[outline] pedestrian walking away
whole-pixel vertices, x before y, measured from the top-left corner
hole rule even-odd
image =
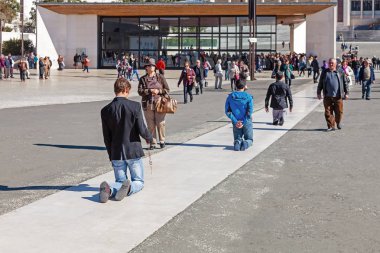
[[[245,91],[245,83],[240,80],[236,80],[236,85],[237,91],[232,92],[227,98],[225,105],[225,114],[231,119],[233,127],[234,147],[234,151],[243,151],[249,148],[253,143],[253,127],[252,123],[253,103],[253,97]]]
[[[144,67],[146,71],[146,75],[142,76],[139,81],[138,89],[138,93],[142,98],[142,106],[147,124],[149,130],[153,137],[152,141],[149,148],[151,149],[155,149],[157,143],[156,132],[158,132],[160,147],[163,148],[165,147],[165,142],[166,130],[165,119],[166,113],[157,112],[156,107],[156,103],[160,97],[164,97],[168,95],[170,90],[166,80],[164,76],[156,72],[156,66],[154,58],[150,58]]]
[[[371,87],[372,85],[375,81],[375,77],[374,70],[372,66],[370,66],[368,58],[363,61],[363,65],[360,69],[359,74],[359,81],[361,82],[362,88],[362,99],[370,100],[371,98]]]
[[[118,78],[114,85],[114,91],[116,96],[111,103],[104,107],[101,111],[101,117],[104,141],[110,161],[114,170],[115,182],[111,184],[105,181],[100,184],[100,192],[99,199],[101,203],[107,202],[109,198],[113,198],[118,201],[143,189],[144,185],[144,171],[142,159],[144,153],[141,144],[140,136],[144,138],[148,144],[152,141],[152,136],[145,125],[140,104],[128,99],[131,88],[129,81],[123,78]],[[127,170],[130,172],[131,180],[128,179]]]
[[[313,79],[314,83],[318,83],[318,79],[320,75],[320,68],[319,63],[317,59],[317,56],[314,56],[312,63],[311,61],[311,66],[313,73]]]
[[[181,73],[178,83],[178,88],[180,85],[182,81],[183,83],[184,103],[185,105],[187,102],[187,98],[189,94],[190,100],[191,103],[193,101],[193,97],[192,90],[195,83],[195,73],[193,69],[191,68],[190,67],[190,62],[186,61],[185,60],[184,67],[184,68]]]
[[[325,110],[325,117],[327,124],[327,131],[335,130],[335,126],[339,129],[343,128],[342,127],[341,123],[343,116],[343,98],[348,99],[349,92],[348,85],[344,76],[345,74],[342,72],[337,70],[337,63],[336,59],[332,58],[328,61],[329,68],[322,72],[318,85],[317,91],[317,95],[318,99],[323,99],[324,106]]]
[[[222,63],[221,59],[218,59],[213,71],[214,71],[215,81],[215,89],[222,89],[223,73],[222,67],[221,64]]]
[[[21,82],[25,82],[26,72],[28,70],[27,63],[25,58],[21,58],[21,59],[18,65],[18,68],[20,72],[20,76]]]
[[[240,71],[238,66],[237,66],[235,61],[232,61],[230,68],[228,71],[230,79],[231,85],[231,91],[237,90],[236,89],[236,81],[240,79]]]
[[[205,84],[205,70],[201,64],[200,60],[198,60],[197,59],[196,64],[193,68],[195,73],[195,77],[196,85],[195,84],[196,90],[196,95],[199,95],[199,91],[202,95],[203,93],[203,88]]]
[[[83,64],[84,68],[83,67],[83,72],[86,71],[88,72],[86,73],[89,73],[89,69],[90,61],[87,55],[85,55],[83,60]]]
[[[163,75],[164,75],[166,67],[166,65],[162,57],[161,56],[157,63],[156,66],[157,64],[157,68],[160,74]]]
[[[284,72],[285,78],[285,82],[290,88],[292,81],[292,79],[294,79],[293,69],[293,65],[291,64],[290,63],[288,59],[286,59],[285,62],[285,64],[281,65],[281,71]]]
[[[43,58],[41,57],[40,56],[38,64],[39,66],[39,77],[40,79],[44,79],[45,71],[45,62]]]
[[[286,108],[288,108],[288,101],[289,103],[289,112],[292,112],[293,106],[293,102],[291,90],[289,86],[284,82],[284,73],[279,71],[276,74],[276,81],[269,86],[265,100],[265,108],[266,112],[269,112],[269,99],[270,101],[270,106],[273,110],[273,125],[278,125],[282,126],[285,122],[284,115],[286,112]]]

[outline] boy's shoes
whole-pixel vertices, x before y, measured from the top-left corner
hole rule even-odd
[[[335,128],[329,128],[325,131],[328,132],[335,131]]]
[[[246,151],[244,150],[248,149],[248,143],[245,139],[241,144],[240,150],[242,151]]]
[[[340,124],[341,123],[337,124],[337,127],[339,130],[342,129],[342,125]]]
[[[120,201],[125,198],[128,194],[130,190],[131,184],[129,179],[128,179],[123,182],[121,187],[117,192],[115,196],[115,200],[118,201]]]
[[[278,123],[280,127],[281,126],[284,124],[284,119],[282,118],[281,117]]]
[[[101,183],[100,186],[99,201],[102,203],[106,203],[111,195],[111,190],[109,184],[105,181]]]
[[[274,124],[275,126],[278,125],[279,121],[278,120],[274,120],[273,122],[273,126]]]
[[[235,141],[234,144],[234,151],[239,151],[241,149],[241,145],[240,141]]]

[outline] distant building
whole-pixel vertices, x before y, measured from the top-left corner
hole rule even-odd
[[[186,59],[195,62],[196,58],[208,57],[213,65],[213,60],[219,57],[247,58],[249,53],[250,24],[248,18],[248,6],[247,2],[231,0],[227,2],[216,1],[210,2],[184,2],[146,3],[39,3],[37,10],[37,53],[42,56],[48,55],[53,58],[60,54],[71,60],[75,53],[87,54],[91,60],[92,67],[99,68],[114,68],[117,60],[126,55],[134,54],[139,61],[139,67],[143,66],[145,60],[150,57],[156,58],[161,57],[165,58],[168,68],[179,68]],[[290,27],[290,50],[298,53],[317,54],[321,60],[336,56],[336,2],[325,0],[258,0],[257,5],[257,53],[271,53],[279,51],[277,40],[277,25],[285,25]]]

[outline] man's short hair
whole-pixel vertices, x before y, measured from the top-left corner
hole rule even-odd
[[[281,71],[277,71],[275,75],[276,75],[276,79],[279,80],[280,80],[284,77],[284,73]]]
[[[240,90],[240,89],[244,89],[245,87],[245,82],[244,82],[239,79],[240,80],[236,80],[235,87],[236,85],[236,88]]]
[[[114,84],[114,91],[116,94],[119,93],[126,91],[129,92],[131,88],[131,86],[130,82],[126,79],[122,77],[116,80]]]

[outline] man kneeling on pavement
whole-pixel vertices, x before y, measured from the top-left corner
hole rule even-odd
[[[227,98],[225,105],[225,113],[231,120],[233,125],[234,147],[234,151],[243,151],[247,149],[252,145],[253,141],[253,127],[252,123],[253,103],[253,97],[245,91],[246,86],[245,83],[238,79],[235,84],[237,90],[232,92]]]
[[[104,107],[101,111],[102,126],[104,141],[115,175],[115,183],[109,184],[105,181],[100,184],[100,202],[105,203],[110,198],[114,197],[115,200],[120,201],[125,197],[138,192],[144,187],[144,170],[142,160],[144,153],[141,145],[140,136],[142,136],[148,144],[152,142],[152,137],[145,124],[140,104],[131,100],[127,99],[131,88],[129,81],[123,78],[118,78],[114,85],[114,91],[116,96],[111,103]],[[127,179],[127,168],[130,172],[131,180]]]
[[[284,82],[284,72],[279,71],[275,73],[276,82],[271,84],[268,89],[265,101],[265,108],[266,112],[269,112],[269,99],[271,98],[270,106],[273,110],[273,125],[278,125],[282,126],[285,122],[284,115],[286,108],[288,108],[288,100],[290,105],[289,111],[292,112],[293,104],[292,96],[290,87]]]

